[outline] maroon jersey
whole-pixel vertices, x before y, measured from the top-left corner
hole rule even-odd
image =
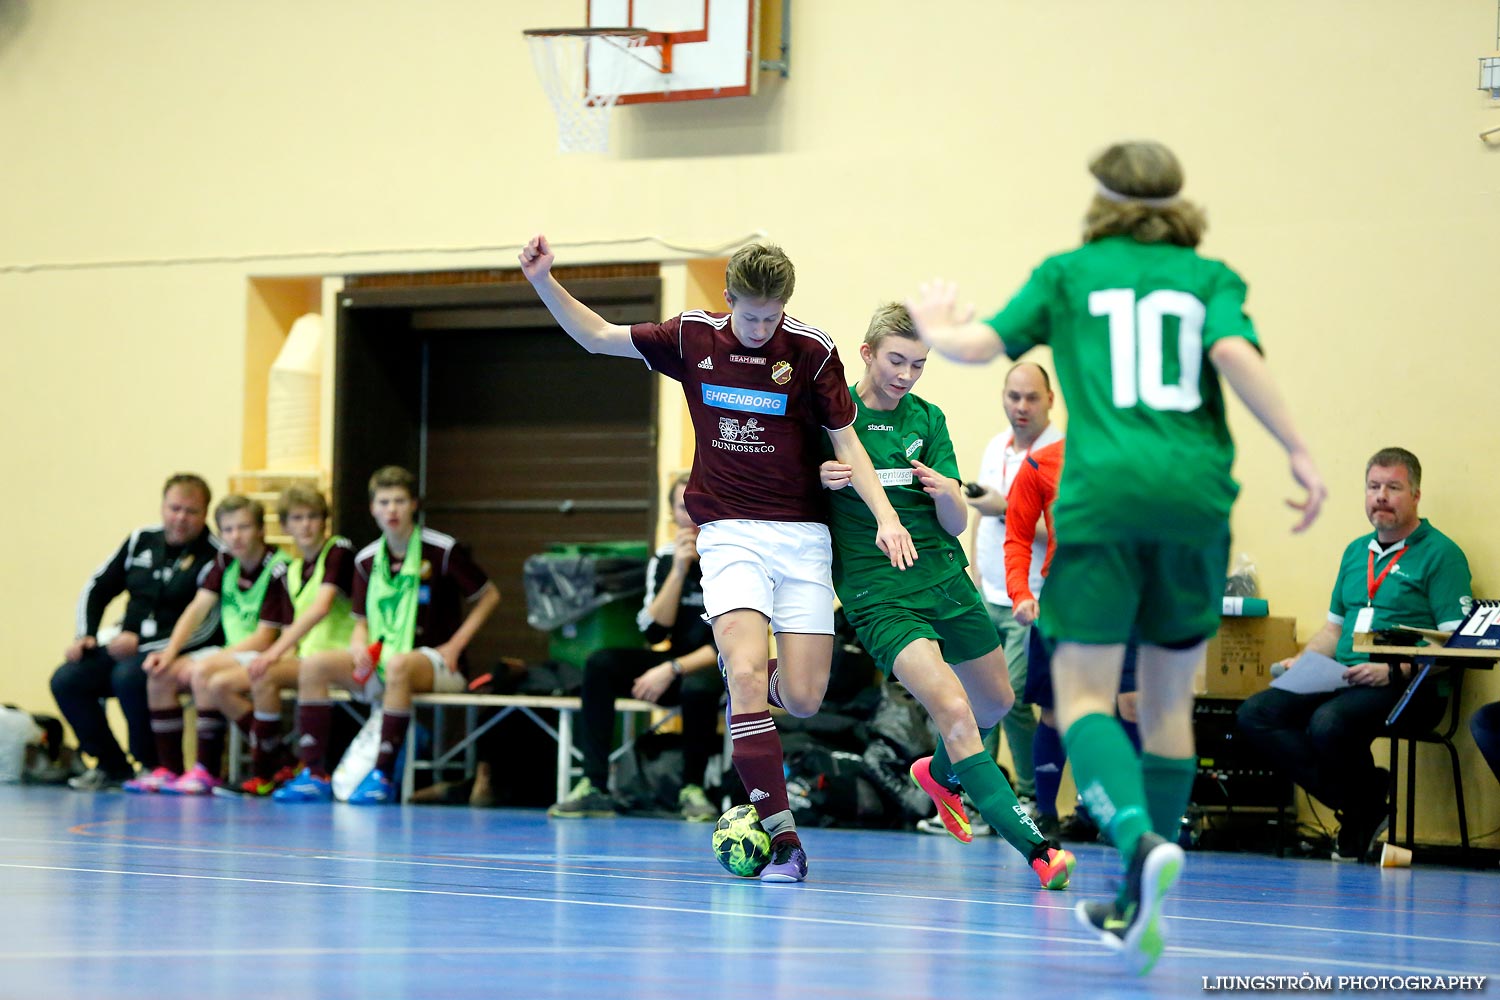
[[[452,536],[424,527],[421,532],[421,565],[418,610],[413,647],[438,647],[450,640],[466,618],[468,603],[477,597],[490,581],[466,547],[459,544]],[[353,614],[362,621],[366,616],[366,600],[377,547],[385,543],[381,538],[361,549],[356,558],[351,604]],[[405,561],[392,556],[389,565],[392,573],[397,572]],[[371,635],[373,642],[382,637]],[[457,670],[461,665],[449,664]]]
[[[277,563],[271,571],[273,575],[267,586],[259,614],[259,623],[282,630],[292,623],[295,613],[286,584],[285,563]],[[222,594],[223,578],[233,558],[227,551],[221,551],[200,572],[198,587],[218,595]],[[238,588],[241,592],[250,590],[266,567],[270,566],[278,553],[268,548],[257,566],[241,565],[238,577]]]
[[[637,324],[631,327],[632,342],[651,368],[681,383],[693,422],[697,447],[685,497],[686,507],[697,525],[724,518],[826,523],[828,513],[818,474],[825,431],[847,428],[857,416],[838,355],[830,336],[785,314],[772,337],[761,348],[745,348],[732,333],[729,314],[690,310],[661,324]]]

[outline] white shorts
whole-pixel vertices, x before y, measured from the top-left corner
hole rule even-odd
[[[247,667],[261,654],[256,651],[238,651],[227,654],[233,657],[240,667]],[[207,647],[196,650],[188,654],[193,661],[201,660],[210,656],[227,652],[225,648],[221,647]]]
[[[463,674],[449,668],[441,654],[433,647],[420,647],[412,651],[424,655],[432,665],[434,678],[434,693],[463,693],[467,688],[467,681]],[[355,696],[360,700],[373,703],[383,700],[384,684],[379,673],[372,673],[363,688]]]
[[[831,533],[826,525],[820,523],[734,519],[712,521],[702,526],[697,542],[702,576],[706,621],[737,608],[755,610],[769,619],[773,633],[834,634]]]

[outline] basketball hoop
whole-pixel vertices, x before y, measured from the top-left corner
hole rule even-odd
[[[637,28],[553,28],[524,30],[535,67],[558,120],[559,150],[564,153],[608,151],[611,112],[620,95],[630,58],[641,61],[660,73],[663,67],[644,58],[644,49],[661,47],[661,34]],[[591,56],[607,45],[620,53],[602,53],[600,58]]]

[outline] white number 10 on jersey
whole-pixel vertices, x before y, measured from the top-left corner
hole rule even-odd
[[[1200,379],[1202,359],[1202,334],[1206,311],[1202,302],[1190,293],[1165,289],[1156,290],[1137,300],[1133,289],[1113,289],[1093,291],[1089,297],[1090,315],[1108,317],[1109,325],[1113,404],[1118,408],[1131,408],[1141,403],[1153,410],[1191,412],[1202,406]],[[1178,318],[1177,350],[1179,378],[1174,384],[1165,384],[1163,316]]]

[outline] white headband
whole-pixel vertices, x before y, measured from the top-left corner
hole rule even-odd
[[[1117,203],[1136,202],[1149,207],[1166,207],[1176,204],[1180,198],[1176,195],[1161,197],[1145,197],[1125,194],[1112,189],[1096,179],[1097,185],[1097,193],[1106,200]]]

